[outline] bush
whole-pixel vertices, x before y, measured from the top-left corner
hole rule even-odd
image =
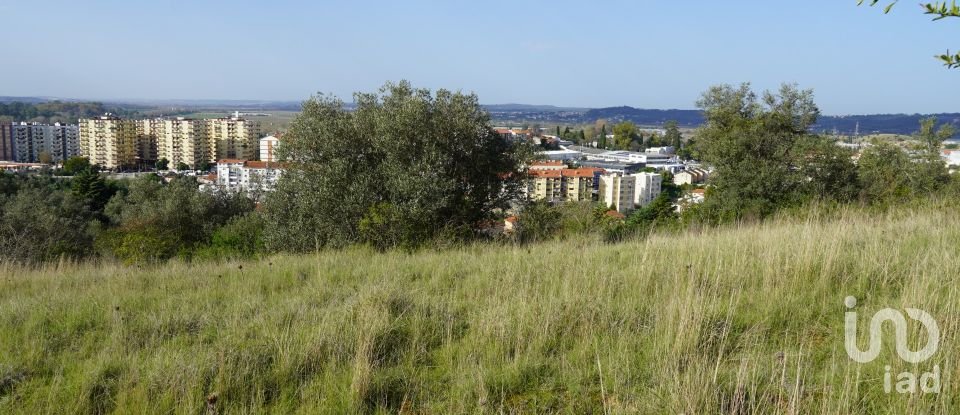
[[[522,243],[532,243],[545,241],[554,237],[560,229],[560,217],[558,210],[545,201],[536,201],[527,205],[517,216],[517,228],[514,234],[515,241]]]

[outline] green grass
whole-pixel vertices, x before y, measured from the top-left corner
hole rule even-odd
[[[870,216],[853,210],[825,220],[779,220],[764,224],[654,237],[610,246],[588,238],[521,247],[485,245],[438,252],[378,254],[361,248],[303,256],[277,256],[257,262],[194,265],[178,263],[144,269],[105,264],[59,264],[36,270],[0,266],[0,413],[204,413],[209,405],[211,413],[766,413],[959,413],[952,382],[957,377],[955,332],[960,319],[958,292],[960,218],[929,209]],[[883,365],[906,371],[887,340],[879,360],[862,366],[852,362],[843,349],[843,298],[850,294],[860,298],[861,323],[882,307],[918,307],[933,314],[943,333],[940,351],[919,369],[940,364],[944,383],[942,394],[908,396],[883,393]]]
[[[268,116],[246,116],[246,118],[260,122],[262,132],[267,135],[286,131],[290,126],[293,120],[299,113],[299,111],[269,111],[247,110],[245,111],[268,114]],[[225,111],[223,112],[198,112],[185,115],[186,117],[202,119],[217,118],[233,115],[233,111]]]

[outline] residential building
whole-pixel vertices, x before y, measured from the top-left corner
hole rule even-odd
[[[99,117],[87,119],[81,119],[79,125],[79,144],[81,155],[87,158],[91,164],[95,164],[107,169],[118,169],[135,166],[139,157],[138,152],[137,121],[127,120],[108,114]]]
[[[594,194],[598,187],[600,177],[604,170],[595,168],[579,168],[577,169],[564,169],[561,171],[564,200],[576,202],[581,201],[590,201],[594,200]]]
[[[605,171],[595,168],[583,168],[573,169],[567,168],[561,163],[547,160],[532,163],[529,169],[529,178],[527,183],[526,192],[527,197],[534,200],[545,200],[549,202],[572,201],[587,201],[594,200],[594,195],[597,188],[599,176]]]
[[[153,123],[153,133],[156,138],[157,159],[166,159],[170,168],[178,169],[180,165],[185,165],[192,169],[197,169],[208,162],[208,153],[206,131],[203,121],[180,117],[173,119],[165,119]]]
[[[260,125],[259,121],[243,119],[237,113],[232,117],[228,117],[205,120],[207,131],[208,160],[234,159],[253,160],[258,156],[260,133]]]
[[[252,161],[236,159],[225,159],[219,161],[217,165],[216,182],[218,187],[233,192],[243,192],[251,194],[273,191],[284,169],[284,165],[277,163],[262,161]]]
[[[274,162],[278,161],[275,152],[279,144],[279,139],[272,135],[259,139],[259,161]]]
[[[658,173],[641,172],[633,175],[636,182],[636,186],[634,194],[634,204],[636,208],[646,206],[659,196],[662,190],[662,176]]]
[[[78,126],[56,123],[52,125],[47,124],[19,122],[10,124],[7,133],[10,138],[10,145],[11,159],[21,163],[59,163],[68,158],[79,155]]]
[[[530,177],[527,187],[527,197],[533,200],[545,200],[549,202],[563,201],[562,169],[549,169],[539,170],[531,169],[529,172]]]
[[[697,204],[703,203],[705,199],[705,189],[693,189],[687,193],[681,196],[677,201],[675,205],[675,208],[678,213],[682,213],[684,211]]]
[[[634,202],[635,198],[634,194],[636,186],[636,177],[617,174],[609,174],[600,177],[599,190],[599,201],[608,207],[622,214],[626,214],[634,209]]]
[[[689,169],[676,173],[674,177],[674,184],[678,185],[688,184],[692,185],[702,183],[708,178],[708,171],[701,169],[696,168],[692,169]]]
[[[11,132],[11,123],[0,123],[0,161],[13,161],[13,148]]]
[[[137,138],[135,146],[137,156],[143,163],[152,163],[157,161],[161,158],[158,154],[159,137],[165,129],[164,118],[154,118],[152,119],[144,119],[136,121],[136,134]]]

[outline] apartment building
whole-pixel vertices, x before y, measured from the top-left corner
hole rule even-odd
[[[626,214],[634,209],[634,202],[635,198],[634,194],[636,187],[636,177],[616,174],[600,176],[599,191],[599,199],[603,204],[622,214]]]
[[[218,187],[233,192],[259,193],[273,191],[284,169],[283,164],[261,161],[252,161],[236,159],[224,159],[217,162],[217,174],[216,183]]]
[[[272,135],[259,139],[259,161],[274,162],[278,161],[275,152],[279,144],[279,139]]]
[[[258,156],[259,140],[261,132],[259,121],[243,119],[236,114],[232,117],[219,118],[205,120],[208,142],[207,147],[209,160],[234,159],[253,160]]]
[[[599,178],[604,171],[596,168],[585,168],[571,169],[548,162],[535,162],[530,167],[526,190],[526,196],[533,200],[545,200],[549,202],[572,201],[593,201]]]
[[[649,204],[658,197],[662,190],[662,176],[657,173],[642,172],[632,175],[635,176],[636,186],[634,194],[634,202],[635,208],[643,207]]]
[[[150,128],[155,139],[158,159],[166,159],[172,169],[183,164],[187,165],[192,169],[196,169],[207,163],[209,153],[205,125],[201,120],[179,117],[172,119],[152,120]]]
[[[13,157],[11,133],[11,123],[0,123],[0,160],[5,161],[13,161]]]
[[[137,166],[142,150],[138,147],[137,121],[124,119],[108,114],[99,117],[80,120],[79,129],[79,139],[81,155],[89,159],[91,164],[95,164],[107,169],[115,169]]]
[[[47,124],[20,122],[4,126],[5,136],[9,138],[9,159],[21,163],[59,163],[69,158],[80,154],[78,132],[78,126],[58,123],[51,125]]]
[[[527,186],[527,197],[533,200],[544,200],[550,202],[563,201],[563,185],[562,170],[531,170],[529,172],[529,178]]]
[[[155,162],[161,158],[158,153],[159,138],[165,128],[164,118],[148,119],[136,120],[136,150],[137,156],[146,163],[151,163]]]
[[[590,201],[594,200],[594,193],[598,189],[599,177],[605,171],[595,168],[579,168],[577,169],[563,169],[561,173],[563,181],[564,193],[564,200],[576,202],[581,201]]]

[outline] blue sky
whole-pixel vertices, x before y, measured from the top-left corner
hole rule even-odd
[[[856,0],[701,1],[649,0],[619,1],[292,1],[0,0],[0,45],[5,61],[0,67],[0,95],[25,95],[96,99],[246,99],[301,100],[317,92],[332,93],[349,100],[353,91],[372,91],[388,80],[408,79],[417,86],[477,92],[483,103],[520,103],[594,107],[624,105],[648,108],[693,108],[698,95],[712,84],[751,81],[757,89],[775,88],[783,81],[814,89],[821,109],[828,114],[895,112],[960,112],[960,70],[946,70],[931,56],[960,46],[960,20],[931,22],[914,2],[902,2],[886,17],[879,8],[856,7]]]

